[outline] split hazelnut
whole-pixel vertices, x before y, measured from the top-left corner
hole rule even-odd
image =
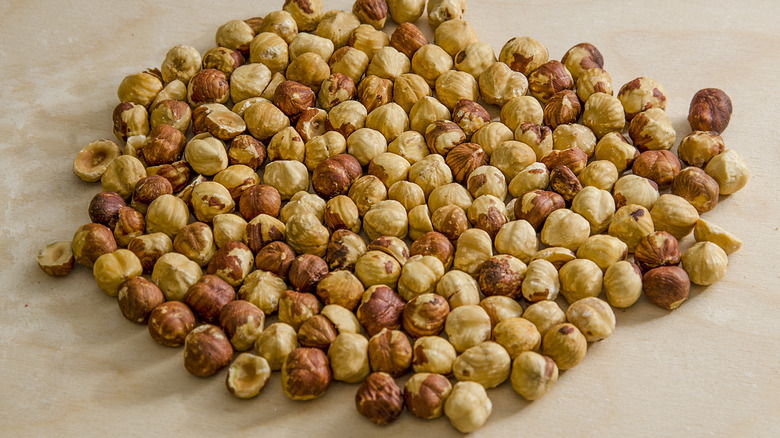
[[[720,188],[720,195],[729,195],[735,193],[743,188],[747,183],[750,174],[749,169],[746,163],[736,151],[730,149],[723,152],[712,158],[707,164],[705,168],[705,172],[717,181]]]
[[[46,274],[55,277],[64,276],[71,272],[75,263],[75,258],[72,249],[72,242],[68,241],[57,241],[49,244],[39,251],[37,258],[38,265]]]
[[[226,380],[226,385],[230,393],[239,398],[244,399],[252,398],[258,395],[264,388],[267,384],[270,378],[271,370],[266,360],[263,358],[250,353],[243,353],[238,355],[228,369]]]
[[[111,162],[121,155],[121,150],[117,144],[109,140],[98,140],[86,146],[77,154],[73,164],[73,171],[78,177],[87,182],[92,182],[99,181]]]

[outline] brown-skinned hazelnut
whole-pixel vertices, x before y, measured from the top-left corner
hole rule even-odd
[[[115,237],[109,228],[100,224],[91,223],[81,226],[76,232],[72,240],[72,250],[76,262],[87,267],[92,267],[95,261],[102,255],[110,253],[117,249]]]
[[[246,227],[246,242],[252,252],[256,253],[266,245],[272,242],[285,240],[285,224],[277,219],[265,214],[260,214],[251,220]]]
[[[676,133],[667,113],[663,109],[657,108],[651,108],[636,115],[631,121],[629,128],[629,133],[634,145],[642,152],[649,150],[670,150],[674,143],[676,138]]]
[[[177,347],[183,345],[187,336],[195,326],[196,322],[195,316],[185,303],[177,301],[169,301],[158,305],[154,309],[149,316],[148,323],[148,329],[151,336],[156,342],[162,345],[172,347]]]
[[[357,89],[357,99],[366,109],[367,113],[371,112],[375,109],[392,101],[393,93],[393,83],[391,80],[372,75],[369,75],[358,84]]]
[[[729,123],[732,112],[732,104],[730,99],[726,93],[719,89],[715,88],[707,88],[698,91],[694,96],[690,105],[688,120],[692,130],[697,131],[714,131],[720,134],[726,129]]]
[[[312,292],[316,290],[317,283],[328,273],[328,267],[326,262],[320,257],[310,254],[304,254],[294,259],[290,267],[289,274],[290,284],[297,290],[303,292]]]
[[[676,238],[670,234],[664,231],[657,231],[640,239],[636,248],[634,258],[637,265],[645,272],[657,267],[664,266],[675,266],[679,264],[681,259],[681,254],[678,247],[678,243]]]
[[[335,196],[347,194],[353,182],[357,180],[362,174],[362,169],[357,159],[350,155],[346,154],[340,154],[325,160],[316,166],[312,174],[312,185],[316,193],[325,198],[329,199]]]
[[[426,419],[434,419],[442,416],[444,403],[452,389],[452,385],[447,378],[440,374],[428,373],[416,373],[406,383],[404,389],[404,399],[406,408],[414,415],[419,418]]]
[[[523,262],[513,256],[504,254],[491,257],[484,262],[479,272],[478,281],[481,291],[487,296],[499,295],[514,298],[521,294],[521,285],[524,278],[527,267]]]
[[[680,171],[680,163],[678,159],[672,152],[665,150],[657,150],[655,151],[648,151],[641,153],[637,159],[633,163],[632,170],[635,175],[647,178],[653,181],[658,185],[659,189],[662,189],[670,187],[674,179]]]
[[[245,351],[251,349],[263,330],[265,319],[265,314],[256,305],[244,300],[234,300],[222,307],[219,316],[219,324],[236,351]]]
[[[144,217],[141,213],[130,207],[124,207],[119,210],[117,222],[114,228],[114,234],[117,244],[122,247],[126,247],[134,238],[143,235],[145,230],[145,222]]]
[[[556,60],[551,60],[541,65],[528,75],[529,90],[532,95],[544,103],[551,99],[555,94],[564,90],[571,90],[574,85],[573,79],[571,75],[563,64]]]
[[[221,71],[214,69],[204,69],[197,73],[190,81],[188,85],[187,98],[190,104],[195,107],[202,104],[213,103],[225,103],[229,98],[229,83],[227,75]]]
[[[298,334],[298,339],[301,345],[305,347],[317,348],[323,350],[327,350],[332,342],[336,339],[338,332],[334,324],[324,315],[313,315],[301,324]]]
[[[173,187],[169,180],[159,174],[156,174],[140,179],[137,183],[134,189],[131,206],[140,212],[145,214],[148,205],[158,197],[167,194],[173,194]]]
[[[285,243],[280,241],[272,242],[260,249],[257,253],[255,260],[256,269],[270,272],[282,278],[287,278],[289,270],[295,255],[291,248]]]
[[[317,285],[316,293],[322,302],[328,305],[333,304],[339,305],[353,312],[360,303],[364,290],[362,283],[349,271],[340,270],[328,273]]]
[[[289,117],[296,117],[305,110],[314,106],[316,102],[316,96],[310,87],[294,81],[288,80],[279,84],[275,90],[274,95],[274,104],[282,110]]]
[[[479,167],[484,166],[489,164],[490,157],[485,152],[483,148],[477,144],[473,143],[460,143],[452,148],[447,154],[445,161],[451,170],[454,179],[462,184],[467,180],[472,171]]]
[[[229,80],[234,71],[245,63],[245,58],[239,51],[233,50],[226,47],[216,47],[211,49],[210,49],[203,54],[202,60],[203,68],[206,69],[215,69],[224,73]]]
[[[352,11],[359,20],[372,26],[376,29],[380,30],[384,27],[388,14],[388,6],[385,0],[355,0]]]
[[[402,313],[405,306],[403,299],[390,288],[384,285],[377,285],[368,288],[364,293],[360,304],[356,312],[357,318],[370,336],[376,335],[385,328],[393,330],[400,328],[401,324]]]
[[[211,275],[205,275],[192,284],[185,295],[183,300],[187,305],[200,320],[210,323],[217,323],[220,311],[226,304],[235,299],[235,292],[232,286],[217,276]]]
[[[149,118],[146,108],[142,105],[131,102],[122,102],[115,107],[112,114],[113,126],[113,132],[120,140],[125,141],[130,137],[140,135],[147,135],[150,130]]]
[[[712,158],[722,153],[725,149],[725,145],[721,136],[713,131],[695,131],[682,139],[678,148],[678,155],[681,161],[689,166],[695,166],[700,168],[704,168]]]
[[[124,317],[132,322],[140,324],[147,322],[153,310],[165,301],[165,297],[157,286],[150,281],[140,276],[132,277],[125,281],[119,289],[117,296],[119,307]]]
[[[433,256],[439,259],[447,270],[451,268],[453,262],[455,249],[452,243],[444,234],[435,231],[431,231],[424,234],[414,241],[410,249],[410,256],[420,255],[424,256],[428,255]]]
[[[579,119],[582,109],[579,99],[572,90],[566,89],[554,94],[547,102],[544,108],[544,124],[550,126],[551,129],[555,129],[559,125],[563,124],[574,123]]]
[[[245,190],[241,195],[239,202],[239,210],[243,218],[250,221],[262,213],[275,218],[278,217],[281,204],[281,197],[278,191],[270,185],[263,184],[261,185],[254,185]]]
[[[173,194],[182,191],[190,181],[191,171],[189,164],[185,161],[178,161],[171,164],[166,164],[159,166],[147,168],[147,173],[151,176],[156,175],[165,178],[171,185]]]
[[[249,247],[241,242],[235,241],[231,241],[226,243],[217,250],[208,265],[207,274],[215,275],[234,287],[239,287],[252,270],[254,266],[254,257]]]
[[[553,150],[541,159],[541,162],[547,166],[548,170],[552,171],[556,167],[562,165],[570,168],[575,175],[578,175],[587,165],[588,155],[578,147],[572,147],[564,150]]]
[[[456,241],[464,231],[469,228],[468,218],[464,210],[460,207],[456,205],[447,205],[437,209],[431,217],[431,223],[434,229],[442,234],[452,241]]]
[[[395,382],[392,376],[383,372],[374,372],[362,383],[357,392],[355,397],[355,401],[358,412],[374,423],[381,426],[389,424],[397,420],[403,410],[404,404],[404,400],[400,389]]]
[[[89,203],[88,212],[91,222],[100,224],[112,229],[114,228],[118,219],[119,210],[126,206],[124,199],[114,192],[102,192],[95,195]]]
[[[528,221],[537,232],[541,230],[549,214],[558,209],[565,207],[565,201],[559,194],[554,192],[541,190],[534,190],[523,195],[519,202],[515,203],[515,219]]]
[[[402,319],[404,330],[411,336],[415,338],[426,336],[435,336],[443,331],[446,318],[449,313],[450,309],[449,305],[444,297],[431,293],[427,293],[418,296],[407,302],[404,308]]]
[[[571,169],[565,166],[556,166],[550,173],[550,189],[560,195],[568,204],[572,201],[582,189],[582,185],[577,177]]]
[[[210,227],[206,224],[202,222],[194,222],[183,227],[176,235],[173,241],[173,246],[175,251],[186,256],[186,257],[195,262],[201,267],[205,267],[213,256],[216,250],[216,246],[213,239],[213,233]]]
[[[646,297],[652,302],[660,307],[669,310],[673,310],[677,308],[688,298],[690,290],[690,280],[685,270],[678,266],[662,266],[651,270],[644,274],[642,281],[642,289]]]
[[[329,361],[326,355],[322,350],[314,348],[296,348],[287,356],[282,367],[282,388],[286,396],[294,400],[310,400],[320,397],[326,392],[332,381],[332,373],[329,366]]]
[[[227,154],[231,165],[242,164],[247,166],[255,170],[259,168],[265,160],[266,156],[266,150],[264,145],[259,141],[250,135],[243,134],[236,137],[232,140]]]
[[[408,22],[405,22],[400,24],[392,34],[390,38],[390,46],[412,59],[415,53],[423,46],[428,44],[428,40],[418,27],[412,23]]]
[[[715,208],[718,202],[720,190],[718,183],[715,179],[708,175],[701,169],[697,167],[689,167],[682,170],[674,179],[672,183],[671,190],[672,194],[679,196],[685,199],[695,207],[699,214],[707,212]]]
[[[575,81],[586,71],[593,68],[602,68],[604,62],[602,54],[593,44],[587,43],[579,43],[568,50],[563,57],[561,61],[571,73]]]
[[[394,377],[399,377],[406,373],[411,366],[412,354],[412,349],[406,334],[398,330],[391,330],[385,328],[370,338],[368,350],[370,364],[373,372],[385,372]]]
[[[353,99],[356,96],[357,90],[355,83],[349,76],[339,73],[334,73],[322,83],[318,96],[320,104],[324,110],[328,111],[340,103]]]

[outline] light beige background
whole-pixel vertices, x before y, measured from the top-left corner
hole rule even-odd
[[[322,399],[307,403],[290,402],[281,393],[277,374],[259,398],[245,402],[232,398],[223,387],[224,372],[209,380],[192,377],[182,367],[181,351],[155,345],[144,328],[125,321],[113,300],[96,288],[88,269],[78,268],[66,279],[50,279],[37,268],[34,255],[48,241],[69,239],[76,228],[87,221],[86,206],[99,187],[81,182],[70,170],[75,152],[96,138],[111,138],[111,109],[117,104],[116,87],[125,75],[159,65],[170,46],[186,43],[207,51],[218,26],[228,20],[263,15],[282,6],[283,1],[59,1],[7,0],[0,2],[0,406],[0,436],[198,436],[262,434],[266,436],[425,436],[458,435],[445,419],[425,423],[406,413],[392,426],[379,430],[355,412],[353,398],[357,385],[335,384]],[[475,436],[778,436],[780,432],[780,281],[778,182],[780,126],[778,88],[780,33],[776,20],[780,10],[778,2],[644,1],[469,1],[467,16],[482,38],[498,51],[509,37],[531,35],[544,43],[558,60],[572,44],[588,41],[599,47],[617,87],[642,74],[662,82],[669,98],[668,111],[681,138],[690,131],[685,120],[691,96],[702,87],[722,87],[732,98],[735,113],[724,137],[727,147],[737,149],[751,166],[752,178],[744,191],[722,199],[718,208],[704,216],[741,236],[745,244],[732,258],[726,279],[708,289],[694,288],[690,300],[671,314],[642,300],[632,308],[617,312],[618,326],[614,336],[591,347],[583,364],[563,374],[555,387],[541,401],[526,403],[506,384],[489,392],[494,406],[492,418]],[[326,8],[351,8],[350,0],[326,0]]]

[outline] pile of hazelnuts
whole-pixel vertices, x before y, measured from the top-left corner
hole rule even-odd
[[[589,343],[608,338],[616,328],[613,308],[628,308],[643,296],[663,309],[676,309],[688,298],[691,284],[708,285],[723,279],[730,255],[742,245],[737,237],[700,217],[746,184],[750,172],[736,151],[726,149],[722,136],[733,111],[728,95],[711,87],[694,94],[687,119],[693,132],[682,139],[675,154],[676,133],[665,110],[667,99],[661,84],[645,76],[630,80],[615,94],[600,51],[590,43],[576,44],[558,61],[549,59],[546,47],[530,37],[511,38],[497,55],[464,19],[466,0],[429,0],[427,20],[436,35],[432,44],[415,24],[425,11],[425,0],[356,0],[352,11],[323,11],[322,0],[286,0],[282,10],[245,20],[232,20],[217,29],[215,47],[204,53],[184,44],[170,49],[161,67],[126,76],[119,87],[112,128],[124,147],[110,140],[93,141],[77,154],[73,169],[81,179],[103,185],[88,207],[91,222],[79,228],[71,241],[54,242],[41,250],[37,262],[49,276],[67,275],[76,263],[92,269],[98,286],[116,301],[127,320],[148,326],[151,337],[162,346],[184,347],[184,367],[195,376],[208,377],[227,367],[226,388],[238,398],[254,398],[263,390],[273,371],[281,370],[283,392],[294,401],[321,397],[334,380],[358,384],[356,410],[380,426],[395,421],[406,407],[415,416],[429,420],[445,414],[456,429],[466,433],[483,426],[493,408],[486,391],[509,379],[518,395],[533,401],[545,394],[562,372],[583,360]],[[399,25],[389,36],[382,31],[388,15]],[[695,243],[683,252],[677,243],[693,232]],[[413,372],[401,389],[395,380]],[[486,108],[501,109],[495,122]]]

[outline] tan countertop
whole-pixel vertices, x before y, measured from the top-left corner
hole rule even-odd
[[[87,221],[86,206],[100,186],[84,183],[71,173],[72,157],[86,144],[98,138],[111,138],[111,111],[117,103],[116,88],[124,75],[159,65],[169,47],[187,42],[203,52],[212,46],[215,29],[229,19],[261,16],[281,7],[283,1],[67,1],[15,0],[0,4],[0,75],[5,83],[0,88],[0,287],[0,436],[108,436],[248,435],[285,436],[458,435],[445,419],[425,423],[405,412],[397,423],[380,430],[356,413],[353,400],[356,385],[334,384],[323,398],[307,403],[292,402],[282,395],[277,373],[259,398],[248,401],[235,400],[224,388],[224,371],[212,379],[196,379],[182,368],[181,350],[162,347],[151,341],[145,329],[122,318],[115,301],[97,288],[88,269],[78,268],[63,280],[44,276],[35,264],[36,251],[50,241],[70,239],[75,229]],[[640,75],[653,77],[665,86],[678,141],[690,131],[686,119],[690,99],[699,88],[722,87],[731,97],[735,111],[724,137],[727,147],[736,149],[751,166],[751,180],[743,191],[725,198],[705,217],[736,233],[745,243],[731,258],[727,277],[709,288],[693,287],[691,299],[675,312],[665,312],[643,299],[632,308],[616,311],[618,324],[614,337],[591,346],[580,366],[564,373],[548,395],[533,404],[519,398],[508,383],[489,391],[494,407],[491,419],[475,436],[778,436],[780,432],[780,297],[778,293],[780,226],[777,170],[780,165],[777,85],[780,2],[635,1],[469,1],[467,15],[482,39],[498,50],[509,37],[529,35],[543,42],[555,60],[576,43],[589,41],[601,50],[616,87]],[[351,0],[325,0],[327,9],[351,7]]]

